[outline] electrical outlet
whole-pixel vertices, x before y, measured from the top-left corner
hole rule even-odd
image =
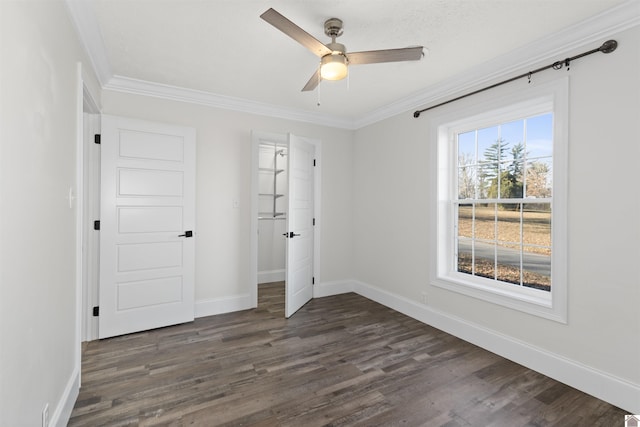
[[[426,305],[427,304],[428,304],[427,296],[427,292],[422,292],[421,295],[421,302]]]
[[[42,411],[42,427],[49,427],[49,405],[47,402],[44,407]]]

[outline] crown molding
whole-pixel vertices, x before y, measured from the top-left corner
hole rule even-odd
[[[316,113],[259,102],[246,99],[216,94],[209,92],[162,84],[115,75],[104,85],[103,89],[132,94],[142,95],[171,100],[248,113],[321,125],[331,127],[353,130],[355,125],[352,120],[325,114]]]
[[[102,87],[111,79],[113,75],[106,51],[105,45],[93,7],[92,2],[80,0],[65,0],[72,22],[79,37],[80,41],[91,64],[98,80]]]
[[[512,77],[516,72],[520,74],[536,64],[560,56],[562,60],[568,52],[595,43],[601,44],[614,34],[636,26],[640,25],[640,0],[629,0],[598,15],[537,40],[520,48],[486,62],[468,71],[385,106],[377,109],[355,120],[354,127],[358,129],[396,115],[417,109],[426,105],[433,104],[498,80]]]
[[[484,63],[467,72],[458,75],[354,119],[348,119],[332,115],[312,112],[212,93],[113,75],[95,13],[90,2],[81,0],[65,0],[77,32],[103,89],[154,97],[290,120],[351,130],[355,130],[394,116],[455,96],[473,89],[522,72],[538,63],[565,55],[571,51],[595,43],[601,43],[615,33],[640,25],[640,0],[629,0],[600,14]]]

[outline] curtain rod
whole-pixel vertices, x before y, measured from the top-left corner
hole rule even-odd
[[[608,40],[599,47],[565,59],[534,70],[505,80],[491,85],[440,103],[424,109],[415,111],[413,114],[414,118],[420,117],[420,114],[427,111],[462,99],[485,91],[511,82],[526,77],[531,79],[531,76],[539,72],[552,68],[555,70],[559,70],[565,66],[569,69],[571,61],[590,55],[597,52],[601,52],[607,54],[616,50],[617,46],[617,40]]]

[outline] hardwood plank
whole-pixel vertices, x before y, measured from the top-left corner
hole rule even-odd
[[[521,426],[574,425],[578,422],[599,426],[621,425],[625,414],[622,410],[355,294],[347,294],[312,300],[290,319],[284,319],[284,283],[260,285],[258,309],[197,319],[191,323],[92,342],[83,346],[82,387],[68,426],[185,425],[216,426],[381,426],[385,425],[464,426]]]

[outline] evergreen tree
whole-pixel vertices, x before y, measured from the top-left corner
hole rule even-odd
[[[488,184],[486,194],[488,198],[519,198],[523,196],[523,163],[525,154],[524,145],[520,143],[515,144],[511,149],[510,155],[511,159],[510,163],[506,162],[507,158],[505,152],[509,143],[499,138],[496,142],[486,149],[484,153],[485,160],[482,165],[482,174]],[[500,205],[504,208],[506,205]]]

